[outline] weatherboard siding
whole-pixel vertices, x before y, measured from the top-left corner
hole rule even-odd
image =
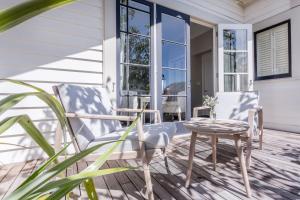
[[[6,32],[0,34],[0,79],[7,78],[19,80],[41,87],[53,95],[52,86],[62,83],[70,83],[84,85],[95,85],[100,86],[103,82],[103,43],[104,33],[103,0],[81,0],[69,5],[50,11],[32,19]],[[0,160],[0,164],[15,162],[19,162],[40,157],[43,154],[30,138],[26,134],[20,126],[16,125],[0,136]],[[10,116],[23,114],[27,114],[33,119],[35,124],[43,133],[50,143],[54,143],[54,135],[57,123],[54,113],[41,101],[33,97],[29,97],[7,112],[1,115],[0,119]],[[22,92],[31,91],[29,89],[6,82],[0,81],[0,99],[4,99],[7,95]],[[22,2],[22,0],[1,0],[0,5],[0,10]],[[1,144],[6,143],[16,144],[28,147],[26,149],[22,147]]]

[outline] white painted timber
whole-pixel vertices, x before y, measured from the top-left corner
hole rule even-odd
[[[260,30],[267,27],[289,19],[291,19],[291,41],[292,63],[292,78],[285,78],[269,80],[255,81],[254,83],[255,89],[260,92],[260,96],[261,104],[264,108],[264,118],[266,127],[275,129],[296,132],[300,132],[300,85],[300,55],[299,57],[300,49],[300,7],[294,7],[294,8],[272,17],[253,25],[254,31]]]
[[[56,84],[65,83],[70,83],[84,85],[95,85],[99,86],[103,84],[103,49],[104,27],[104,5],[103,0],[81,0],[69,5],[55,9],[33,18],[23,24],[19,25],[8,31],[0,34],[0,78],[6,78],[22,80],[40,87],[53,94],[51,86]],[[9,143],[21,145],[21,146],[16,146],[0,144],[0,164],[15,162],[19,162],[44,156],[42,152],[26,134],[20,126],[16,125],[0,136],[0,143]],[[0,116],[0,120],[13,115],[27,114],[33,119],[35,124],[43,133],[50,143],[53,143],[57,121],[53,112],[41,101],[33,97],[28,98]],[[0,100],[10,94],[33,91],[27,88],[9,83],[0,81]],[[25,0],[2,0],[0,3],[0,10],[10,7],[24,1]],[[28,149],[21,147],[26,146]]]

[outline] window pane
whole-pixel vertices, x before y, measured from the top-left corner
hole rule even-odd
[[[186,97],[167,96],[168,97],[164,96],[162,98],[162,105],[163,117],[163,121],[170,121],[179,120],[180,117],[182,119],[180,120],[185,120],[186,106]]]
[[[126,63],[127,61],[127,37],[125,33],[121,33],[120,42],[121,49],[120,50],[120,62],[122,63]]]
[[[248,75],[244,74],[241,74],[240,77],[240,90],[243,91],[248,91],[249,90],[248,83]]]
[[[224,30],[223,34],[224,38],[224,50],[247,50],[247,30]]]
[[[185,46],[183,45],[178,45],[168,42],[163,42],[162,47],[162,61],[163,67],[169,67],[174,68],[185,69],[186,67],[186,57]]]
[[[127,30],[131,33],[135,33],[149,36],[150,34],[150,14],[144,12],[129,8],[128,11],[128,16],[129,30]]]
[[[129,0],[129,4],[128,5],[132,7],[137,8],[141,10],[143,10],[147,12],[150,12],[150,7],[146,5],[140,3],[130,0]]]
[[[247,63],[247,53],[226,52],[224,52],[224,53],[224,72],[242,72],[246,73],[248,72]]]
[[[131,91],[135,91],[139,94],[149,94],[150,92],[150,69],[149,67],[135,66],[130,66],[129,69],[129,80],[128,78],[129,86],[129,90]]]
[[[163,39],[177,42],[186,44],[186,25],[184,20],[176,17],[171,16],[166,14],[162,14],[162,35]]]
[[[120,6],[120,30],[123,31],[127,31],[127,11],[126,7],[122,6]]]
[[[236,75],[224,75],[224,91],[227,92],[232,92],[237,91]]]
[[[185,95],[186,93],[186,72],[182,70],[163,69],[162,74],[162,84],[163,94],[166,95]]]
[[[146,37],[131,35],[129,35],[129,62],[135,64],[140,64],[149,65],[150,61],[150,39]]]

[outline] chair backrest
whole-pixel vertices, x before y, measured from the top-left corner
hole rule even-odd
[[[259,95],[257,91],[253,91],[249,92],[221,92],[216,94],[217,100],[218,102],[215,108],[216,113],[216,117],[220,119],[230,119],[241,120],[247,122],[248,122],[248,110],[257,107],[259,104]]]
[[[104,115],[113,115],[113,108],[107,92],[105,88],[97,87],[85,87],[76,85],[66,84],[62,84],[54,87],[55,92],[64,108],[67,113],[93,114]],[[122,128],[120,121],[116,120],[106,120],[88,119],[68,118],[69,128],[76,140],[78,147],[82,150],[86,148],[89,143],[95,139],[112,132]]]

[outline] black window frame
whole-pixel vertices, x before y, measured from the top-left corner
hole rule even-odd
[[[292,60],[291,41],[291,20],[289,19],[273,25],[257,31],[255,32],[254,33],[254,61],[255,81],[264,80],[275,79],[292,77]],[[289,64],[288,68],[289,72],[287,73],[281,74],[277,74],[265,76],[262,76],[258,77],[257,71],[258,73],[257,56],[257,34],[261,33],[268,30],[272,29],[281,25],[283,25],[284,24],[288,24],[288,60]]]

